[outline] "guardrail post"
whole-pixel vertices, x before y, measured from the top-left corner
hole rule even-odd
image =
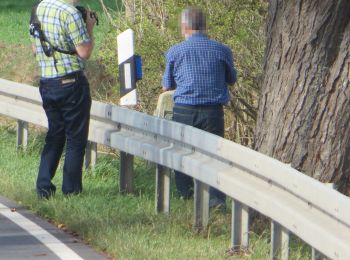
[[[194,180],[194,223],[193,227],[198,231],[200,231],[207,228],[208,223],[209,219],[209,186],[197,180]]]
[[[231,232],[232,250],[234,251],[241,250],[245,250],[248,248],[249,244],[249,207],[243,204],[236,200],[232,199],[232,234]]]
[[[123,193],[132,193],[133,191],[133,174],[134,176],[133,170],[133,166],[134,156],[121,151],[120,154],[120,192]]]
[[[156,170],[156,194],[155,198],[156,204],[156,212],[159,213],[159,212],[168,213],[170,212],[170,169],[165,167],[161,165],[157,165]]]
[[[17,150],[21,148],[24,150],[26,150],[28,142],[28,123],[20,120],[17,120]]]
[[[282,260],[288,260],[289,254],[289,231],[279,224],[279,223],[272,221],[271,224],[271,254],[270,259],[273,260],[281,259]]]
[[[85,168],[89,168],[90,165],[93,169],[95,167],[97,159],[97,143],[92,142],[88,142],[86,147],[85,156]]]

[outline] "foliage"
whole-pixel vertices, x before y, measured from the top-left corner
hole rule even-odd
[[[99,54],[99,59],[107,68],[108,72],[114,75],[118,73],[117,57],[113,54],[116,48],[114,40],[118,34],[130,26],[136,33],[136,52],[143,56],[144,70],[144,79],[138,85],[140,96],[139,109],[150,114],[154,111],[158,96],[161,92],[161,77],[164,70],[164,54],[169,47],[182,40],[179,29],[179,17],[181,10],[187,6],[199,6],[204,9],[208,17],[208,33],[210,37],[223,43],[232,48],[235,58],[235,63],[239,73],[239,82],[231,90],[232,100],[226,110],[227,123],[226,134],[228,138],[247,145],[251,144],[251,139],[255,123],[257,103],[257,92],[259,80],[261,74],[264,46],[263,26],[266,9],[266,1],[260,0],[250,1],[237,0],[233,1],[187,0],[176,1],[172,0],[123,0],[126,7],[126,14],[118,16],[115,21],[116,29],[107,36],[104,46]]]
[[[192,201],[183,201],[175,195],[171,195],[171,215],[154,214],[154,192],[155,188],[154,167],[141,160],[135,160],[135,194],[124,196],[118,193],[118,178],[119,158],[114,154],[100,154],[95,170],[84,170],[84,190],[82,194],[72,197],[64,197],[60,191],[62,175],[62,160],[53,181],[57,188],[56,196],[49,200],[38,200],[35,193],[35,182],[43,139],[43,132],[38,128],[30,127],[29,145],[26,152],[16,151],[16,134],[15,121],[9,120],[2,124],[4,118],[0,118],[0,141],[1,145],[0,154],[0,196],[5,196],[21,205],[50,220],[50,222],[78,236],[95,248],[108,254],[114,259],[227,259],[230,253],[226,252],[230,245],[231,219],[230,210],[225,214],[217,212],[212,212],[208,231],[198,234],[192,231],[193,206]],[[261,234],[250,233],[250,254],[244,259],[269,259],[269,231]],[[298,241],[292,244],[291,259],[310,259],[310,249]]]

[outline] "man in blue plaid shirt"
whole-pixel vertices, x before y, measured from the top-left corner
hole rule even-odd
[[[48,130],[45,140],[45,144],[41,157],[36,187],[39,197],[48,198],[55,193],[56,188],[52,181],[65,145],[66,145],[65,161],[63,168],[63,176],[62,191],[65,195],[76,194],[82,192],[82,167],[88,135],[91,103],[89,84],[83,71],[85,60],[89,59],[93,49],[93,30],[96,20],[87,10],[86,25],[81,14],[74,6],[79,0],[42,0],[33,11],[31,19],[31,28],[37,28],[31,31],[31,38],[33,50],[39,65],[41,73],[40,87],[39,88],[43,103],[43,107],[48,119]]]
[[[187,8],[182,12],[181,21],[182,34],[187,39],[169,49],[166,55],[166,66],[162,83],[164,90],[176,89],[174,95],[173,120],[182,123],[190,125],[223,137],[224,135],[224,116],[223,107],[229,100],[229,96],[228,85],[233,85],[236,81],[236,72],[233,61],[233,56],[231,50],[225,45],[209,39],[205,34],[206,28],[206,21],[205,16],[201,10],[196,8]],[[189,198],[193,195],[193,182],[192,178],[180,172],[175,171],[175,179],[177,189],[182,197]],[[210,190],[210,207],[221,206],[225,206],[226,195],[212,187]]]

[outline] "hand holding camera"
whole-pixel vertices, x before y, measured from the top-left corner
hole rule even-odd
[[[82,15],[84,21],[87,25],[92,26],[94,25],[94,22],[96,22],[96,25],[99,25],[99,20],[96,12],[94,11],[89,10],[82,6],[76,6],[76,8]],[[91,21],[92,20],[94,21]]]

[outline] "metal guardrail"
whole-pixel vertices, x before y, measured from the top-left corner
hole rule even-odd
[[[109,104],[94,101],[92,107],[89,139],[90,143],[87,158],[87,163],[96,161],[96,143],[121,150],[120,188],[122,192],[133,192],[133,156],[137,156],[158,164],[156,178],[156,211],[170,213],[170,175],[168,169],[180,170],[195,179],[194,219],[194,227],[205,228],[208,222],[209,214],[208,202],[209,198],[208,187],[212,186],[222,191],[232,198],[232,245],[233,249],[249,247],[249,207],[272,219],[271,246],[271,259],[288,259],[289,249],[289,234],[293,233],[314,248],[313,259],[322,259],[323,255],[332,259],[350,259],[350,199],[344,195],[276,160],[230,141],[192,127]],[[41,107],[41,99],[37,88],[0,79],[0,114],[18,119],[18,145],[25,145],[28,123],[47,127],[46,117]]]

